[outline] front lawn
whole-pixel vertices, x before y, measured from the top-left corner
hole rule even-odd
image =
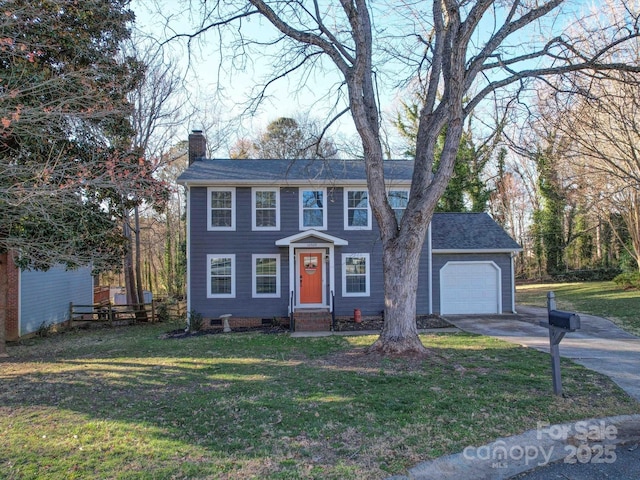
[[[555,291],[558,308],[564,310],[570,310],[603,317],[610,319],[629,332],[640,336],[640,290],[624,290],[614,283],[608,282],[586,282],[524,285],[517,286],[516,297],[517,303],[546,307],[546,295],[548,291]]]
[[[638,405],[605,377],[563,359],[563,386],[568,398],[553,397],[548,355],[489,338],[460,333],[423,336],[433,355],[425,359],[389,359],[364,354],[364,349],[375,337],[290,338],[287,334],[233,334],[202,336],[183,339],[158,339],[167,325],[141,325],[131,327],[67,333],[9,348],[11,358],[0,362],[0,479],[98,479],[233,479],[260,478],[377,479],[397,474],[419,462],[533,428],[541,421],[551,423],[637,412]]]

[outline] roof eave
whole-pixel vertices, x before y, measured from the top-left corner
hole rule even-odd
[[[259,180],[199,180],[188,180],[177,180],[177,183],[186,187],[227,186],[245,187],[262,186],[271,186],[275,185],[291,187],[299,186],[316,185],[331,187],[357,185],[367,185],[367,181],[363,179],[318,180],[314,179],[307,180],[303,179],[287,180],[267,180],[263,179]],[[387,187],[400,186],[410,186],[411,180],[386,180]]]
[[[520,247],[516,248],[490,249],[476,249],[472,248],[460,249],[432,249],[433,254],[463,254],[474,253],[485,254],[508,253],[520,252],[524,250]]]

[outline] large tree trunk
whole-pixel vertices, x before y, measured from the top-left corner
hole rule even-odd
[[[165,284],[167,291],[168,297],[174,297],[176,293],[174,277],[174,273],[173,262],[174,262],[172,237],[173,233],[172,218],[171,212],[169,208],[167,208],[166,219],[165,245],[164,254],[164,262],[165,266],[164,270],[165,278]]]
[[[0,254],[0,357],[9,357],[6,348],[6,325],[8,306],[8,254]]]
[[[137,290],[135,284],[135,278],[133,260],[133,243],[131,229],[129,223],[129,217],[128,212],[125,212],[123,222],[123,235],[127,241],[127,249],[123,261],[123,271],[127,300],[127,304],[131,305],[135,305],[139,304]]]
[[[370,347],[369,351],[385,354],[421,354],[427,351],[419,339],[416,322],[416,301],[420,256],[423,243],[418,241],[411,244],[407,242],[392,242],[384,249],[383,258],[385,300],[384,319],[384,327],[378,340]]]
[[[147,321],[148,319],[147,313],[144,306],[144,294],[142,278],[141,259],[140,223],[139,216],[139,208],[136,204],[134,208],[134,217],[135,227],[134,231],[135,241],[135,279],[137,299],[136,306],[136,321]]]

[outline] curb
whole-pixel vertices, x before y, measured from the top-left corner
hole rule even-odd
[[[540,424],[538,428],[515,436],[500,438],[493,442],[479,447],[466,447],[462,452],[423,462],[408,470],[408,475],[398,475],[390,477],[386,480],[427,480],[431,479],[446,480],[473,479],[478,480],[503,480],[548,464],[564,459],[575,458],[583,452],[590,456],[594,450],[601,455],[605,464],[609,455],[615,462],[615,446],[640,441],[640,415],[623,415],[555,425]]]

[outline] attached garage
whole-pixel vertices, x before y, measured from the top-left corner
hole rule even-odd
[[[496,314],[502,312],[501,291],[501,269],[492,261],[452,261],[446,263],[440,271],[440,306],[441,314]]]
[[[430,231],[431,257],[432,312],[444,315],[467,314],[465,315],[515,313],[514,255],[522,249],[487,213],[436,213],[433,218]]]

